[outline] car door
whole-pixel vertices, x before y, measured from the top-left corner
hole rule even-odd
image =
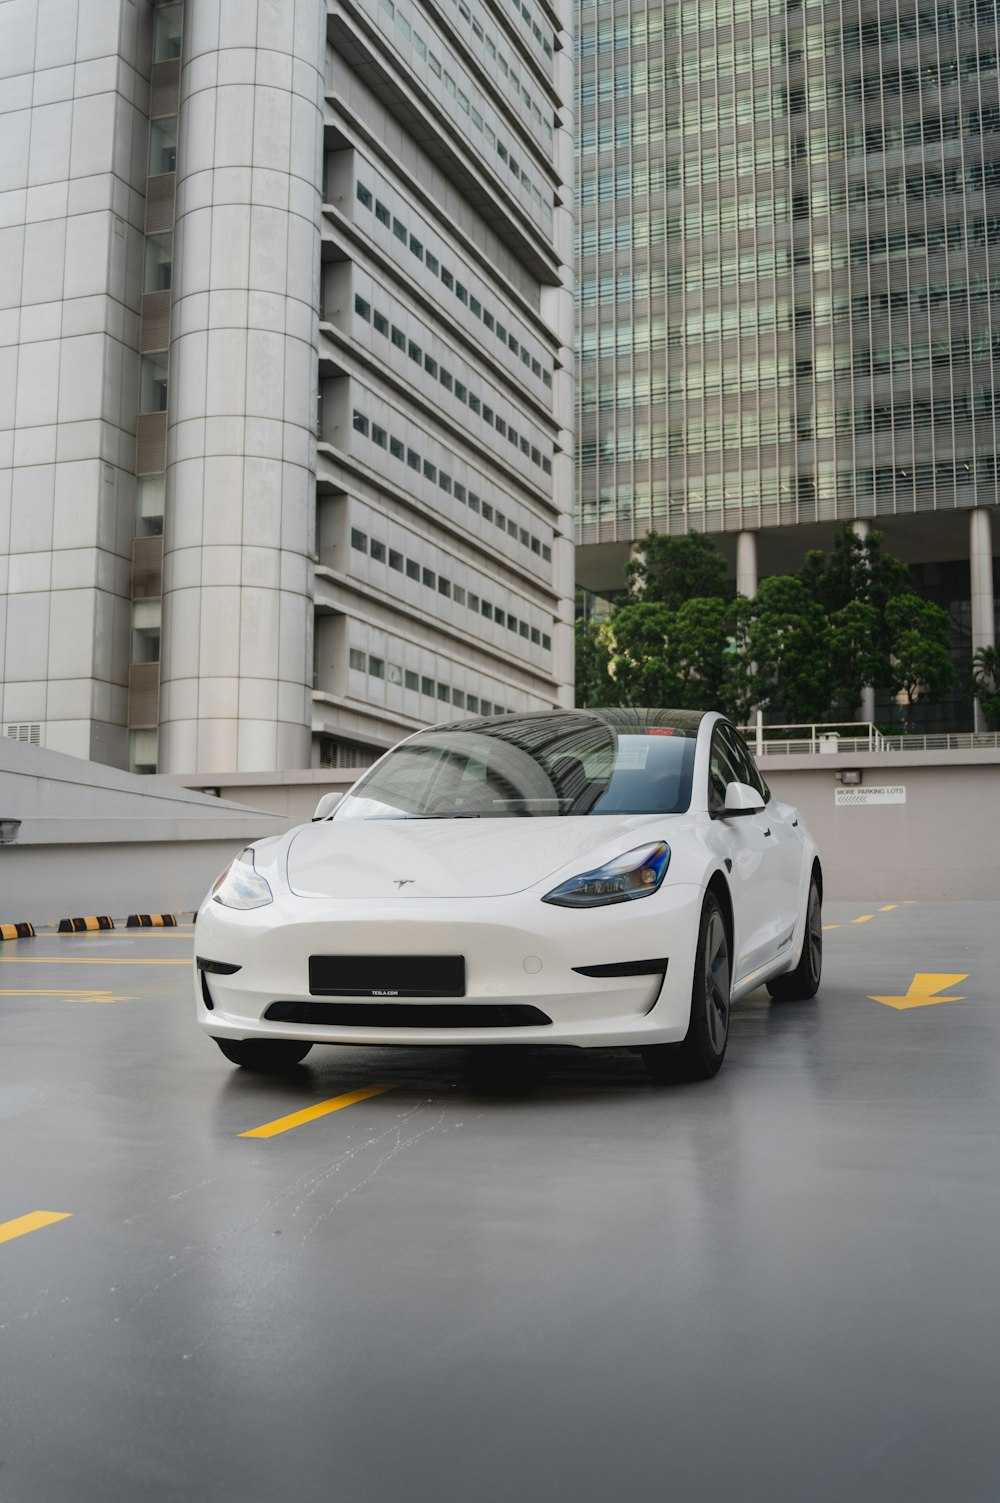
[[[732,782],[746,782],[745,772],[723,735],[721,722],[713,731],[710,758],[708,807],[713,816],[713,838],[727,867],[734,911],[734,982],[738,982],[773,957],[775,946],[773,918],[775,867],[773,859],[773,837],[765,812],[728,819],[717,817],[724,807],[726,786]]]
[[[766,877],[771,912],[766,926],[771,936],[772,952],[780,952],[790,944],[801,909],[803,845],[797,830],[797,812],[790,806],[774,798],[760,773],[745,741],[732,725],[724,725],[720,729],[724,743],[743,773],[742,780],[758,791],[765,800],[766,827],[770,830]]]

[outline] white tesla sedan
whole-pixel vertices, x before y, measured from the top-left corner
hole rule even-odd
[[[813,997],[820,983],[822,875],[816,847],[796,809],[773,798],[738,732],[716,713],[611,708],[473,719],[410,736],[365,773],[329,816],[244,848],[215,884],[196,917],[197,1019],[229,1060],[272,1071],[298,1063],[314,1044],[550,1044],[638,1048],[655,1078],[707,1078],[718,1072],[726,1052],[732,1001],[765,983],[776,1000]]]

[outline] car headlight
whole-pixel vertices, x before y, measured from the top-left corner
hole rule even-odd
[[[542,901],[560,906],[585,907],[614,904],[648,896],[659,888],[669,864],[671,850],[665,842],[633,849],[596,869],[582,873],[566,881],[545,895]]]
[[[247,910],[265,906],[273,902],[273,896],[267,881],[255,870],[253,849],[249,847],[244,849],[221,875],[213,886],[211,894],[213,901],[232,909]]]

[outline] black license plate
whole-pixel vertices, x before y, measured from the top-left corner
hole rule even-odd
[[[465,956],[374,956],[340,955],[336,956],[311,956],[309,960],[309,983],[311,995],[319,996],[400,997],[465,997]]]

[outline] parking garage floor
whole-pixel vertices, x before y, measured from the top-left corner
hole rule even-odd
[[[962,1503],[999,1497],[1000,988],[996,982],[1000,904],[910,904],[828,905],[825,984],[815,1003],[778,1006],[758,992],[735,1010],[727,1065],[714,1083],[655,1087],[629,1052],[315,1049],[291,1078],[255,1078],[230,1066],[193,1024],[190,929],[55,936],[0,944],[0,1353],[0,1496],[12,1503],[188,1503],[554,1500],[740,1499],[747,1503]]]

